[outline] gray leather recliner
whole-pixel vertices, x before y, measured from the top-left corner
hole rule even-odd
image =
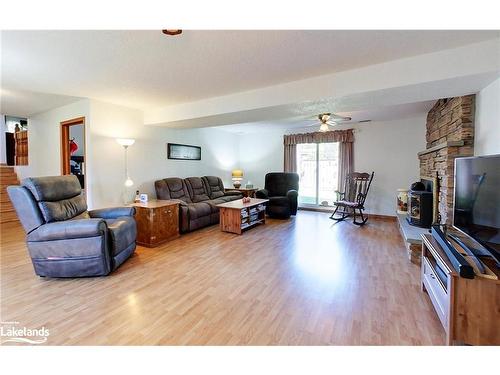
[[[73,175],[29,178],[23,180],[21,186],[8,186],[7,191],[26,233],[27,246],[37,275],[51,277],[78,277],[107,275],[132,255],[136,247],[136,224],[133,215],[136,210],[132,207],[119,207],[87,211],[87,205],[77,177]]]

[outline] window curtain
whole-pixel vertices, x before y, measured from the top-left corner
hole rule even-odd
[[[297,148],[296,144],[286,144],[285,142],[284,149],[284,172],[297,172],[297,158],[296,156]]]
[[[284,135],[284,172],[297,172],[296,146],[297,144],[306,143],[328,143],[339,142],[339,190],[343,192],[346,176],[353,171],[353,148],[354,138],[353,129],[349,129],[345,130],[339,130],[324,132],[318,132]]]
[[[341,142],[339,145],[339,157],[338,180],[339,184],[338,188],[340,192],[345,192],[345,184],[347,175],[353,172],[353,141],[349,142]]]

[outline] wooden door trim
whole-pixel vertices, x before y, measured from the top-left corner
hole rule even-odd
[[[69,160],[70,156],[68,138],[69,140],[69,127],[73,125],[83,125],[83,148],[84,152],[85,166],[87,162],[86,157],[86,134],[85,117],[79,117],[77,118],[71,119],[60,122],[60,126],[61,130],[60,132],[61,152],[61,175],[65,175],[70,174],[71,170]],[[86,185],[86,171],[84,171],[85,187]]]

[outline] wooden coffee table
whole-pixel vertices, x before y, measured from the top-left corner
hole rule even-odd
[[[242,199],[217,205],[220,211],[220,227],[221,231],[229,232],[239,234],[246,230],[254,227],[260,224],[265,224],[265,204],[270,200],[266,199],[260,199],[252,198],[250,202],[246,203],[243,203]]]

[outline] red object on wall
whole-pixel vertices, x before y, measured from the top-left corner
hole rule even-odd
[[[78,146],[76,142],[72,139],[71,138],[69,147],[70,151],[70,154],[72,154],[78,150]]]

